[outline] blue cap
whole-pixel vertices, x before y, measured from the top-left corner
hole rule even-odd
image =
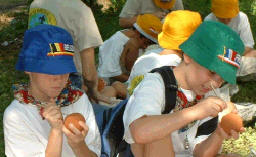
[[[71,35],[65,30],[59,27],[48,25],[42,24],[44,25],[39,25],[26,31],[25,33],[23,47],[19,54],[18,61],[16,65],[16,69],[20,71],[34,72],[54,75],[67,74],[67,73],[76,72],[76,70],[73,59],[74,54],[74,50],[73,41]]]

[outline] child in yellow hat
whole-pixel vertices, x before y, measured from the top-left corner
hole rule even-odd
[[[157,43],[157,39],[158,33],[160,33],[162,28],[162,24],[159,18],[151,14],[145,14],[138,17],[133,29],[128,29],[122,30],[117,32],[107,40],[100,46],[99,51],[99,58],[98,75],[105,80],[108,84],[114,81],[118,81],[123,82],[127,81],[131,69],[135,61],[139,55],[140,49],[145,49],[149,44]]]
[[[128,80],[128,89],[130,95],[136,86],[139,78],[143,75],[155,68],[163,66],[177,66],[181,62],[183,53],[178,46],[183,43],[196,29],[200,25],[202,21],[200,14],[196,12],[185,10],[177,10],[179,11],[174,11],[170,13],[166,16],[165,21],[163,25],[162,32],[158,36],[158,41],[161,48],[153,51],[154,53],[151,53],[152,51],[148,51],[142,56],[138,58],[133,67],[130,76]],[[156,53],[161,53],[159,54]]]
[[[136,22],[137,16],[144,14],[149,14],[147,13],[153,14],[162,20],[166,15],[168,13],[172,10],[183,10],[184,8],[182,2],[182,0],[127,0],[119,16],[119,23],[121,27],[126,28],[132,27],[132,25]]]
[[[204,21],[218,21],[223,23],[227,25],[232,29],[239,34],[241,38],[245,45],[245,51],[244,56],[255,56],[256,58],[256,53],[254,49],[253,48],[255,43],[253,37],[251,29],[249,20],[246,14],[239,9],[239,0],[212,0],[211,5],[211,7],[212,13],[205,17]]]

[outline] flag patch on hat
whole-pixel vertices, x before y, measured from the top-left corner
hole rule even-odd
[[[235,51],[231,49],[229,49],[224,46],[224,51],[223,55],[218,55],[218,58],[227,63],[231,64],[231,65],[236,67],[239,68],[240,68],[241,60],[241,56]]]
[[[69,44],[57,43],[53,43],[49,44],[51,52],[47,53],[47,56],[53,56],[66,55],[73,56],[74,54],[74,46]]]

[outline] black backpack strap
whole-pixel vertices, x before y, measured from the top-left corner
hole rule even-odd
[[[162,67],[153,69],[151,72],[152,73],[157,72],[161,75],[164,82],[165,88],[165,108],[162,114],[167,114],[175,107],[176,101],[177,90],[178,88],[175,77],[173,73],[173,71],[170,66],[164,66]]]
[[[216,130],[218,123],[218,117],[219,116],[215,117],[205,122],[198,127],[196,137],[203,135],[208,135],[212,133],[212,132]]]

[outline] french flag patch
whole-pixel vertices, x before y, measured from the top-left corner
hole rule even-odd
[[[238,68],[240,68],[241,60],[241,55],[239,54],[235,51],[231,49],[229,49],[224,46],[224,51],[223,55],[218,55],[218,58],[227,63]]]

